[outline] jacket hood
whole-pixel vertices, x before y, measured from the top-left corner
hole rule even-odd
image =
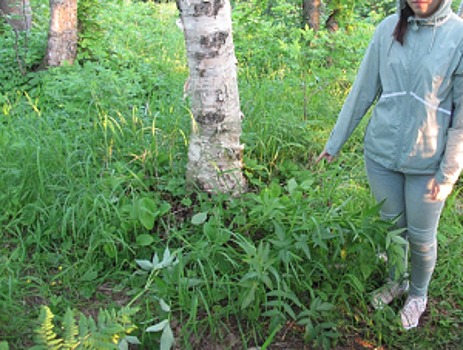
[[[437,23],[443,20],[452,13],[451,7],[453,0],[442,0],[440,6],[436,12],[431,16],[427,18],[421,18],[413,17],[413,21],[420,22],[425,25],[432,25]],[[406,5],[406,0],[398,0],[397,5],[397,14],[400,15],[402,9],[404,9]]]
[[[423,26],[433,26],[433,36],[429,48],[430,53],[434,45],[435,39],[435,31],[437,27],[445,23],[450,17],[453,12],[451,6],[453,0],[442,0],[441,4],[435,13],[429,17],[425,18],[421,18],[414,16],[409,17],[408,20],[411,30],[418,30],[420,25]],[[397,13],[400,17],[401,11],[406,7],[406,0],[398,0],[397,5],[398,3]]]

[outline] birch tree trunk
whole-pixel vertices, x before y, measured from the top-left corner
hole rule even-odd
[[[307,25],[312,29],[315,31],[318,31],[320,27],[320,13],[321,1],[319,0],[303,0],[303,22],[304,20],[303,26]]]
[[[463,1],[461,1],[458,12],[458,14],[462,19],[463,17]]]
[[[50,0],[50,25],[48,39],[48,44],[45,62],[46,66],[59,66],[66,62],[73,64],[77,54],[78,29],[77,12],[77,0]]]
[[[188,91],[191,101],[191,109],[194,117],[190,139],[187,170],[187,182],[195,184],[204,191],[212,193],[229,193],[236,196],[245,189],[245,180],[242,173],[242,165],[243,147],[240,143],[242,112],[241,114],[237,80],[236,60],[232,35],[231,10],[229,0],[177,0],[186,42],[188,64],[190,72]]]
[[[31,28],[32,18],[32,12],[29,0],[0,0],[0,13],[13,28],[14,30],[19,31],[27,31]]]

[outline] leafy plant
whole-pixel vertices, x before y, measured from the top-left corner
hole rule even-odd
[[[158,256],[156,252],[151,261],[147,260],[136,260],[136,263],[142,268],[142,274],[149,274],[143,291],[134,298],[131,303],[135,302],[141,295],[150,291],[153,283],[157,283],[157,277],[162,270],[171,268],[179,263],[177,256],[177,254],[171,254],[170,250],[167,247],[164,251],[163,257],[161,260]],[[170,324],[170,320],[171,308],[165,301],[154,294],[155,295],[149,295],[159,301],[159,305],[162,311],[169,316],[156,324],[149,327],[144,331],[150,333],[162,332],[160,340],[160,350],[170,350],[174,343],[174,336]]]
[[[319,321],[321,316],[322,316],[334,309],[335,305],[327,302],[323,302],[320,298],[314,298],[311,302],[309,307],[298,315],[298,324],[304,326],[305,330],[305,339],[319,348],[328,349],[332,348],[334,342],[338,339],[340,334],[336,330],[336,324],[332,322],[327,322]]]
[[[138,338],[128,335],[137,328],[132,322],[131,318],[138,310],[127,308],[123,308],[117,312],[114,310],[100,310],[97,321],[80,313],[78,323],[77,323],[74,310],[68,308],[65,314],[60,326],[56,326],[53,321],[55,316],[47,306],[42,306],[39,318],[39,326],[35,329],[36,339],[36,345],[30,348],[36,350],[45,349],[49,350],[68,349],[128,349],[128,344],[139,344]]]
[[[163,343],[189,350],[215,347],[244,348],[302,347],[355,346],[358,337],[370,347],[458,348],[461,342],[463,284],[458,266],[462,248],[462,206],[460,182],[444,208],[439,235],[439,259],[430,288],[431,304],[419,332],[402,333],[396,321],[400,300],[379,312],[372,312],[367,296],[383,282],[389,271],[380,256],[387,251],[389,259],[401,261],[401,235],[391,222],[383,221],[369,191],[363,167],[362,130],[368,122],[366,117],[335,162],[314,164],[350,88],[361,57],[377,22],[396,6],[390,1],[345,2],[344,27],[333,34],[321,29],[318,33],[300,28],[300,3],[291,0],[239,1],[233,4],[234,37],[239,69],[240,99],[243,112],[244,171],[249,183],[249,192],[239,198],[199,193],[185,188],[184,174],[191,120],[183,96],[183,86],[188,75],[183,34],[174,23],[179,15],[174,3],[111,0],[82,2],[80,17],[88,10],[88,27],[82,31],[80,54],[77,65],[35,72],[45,50],[48,27],[48,0],[33,1],[34,25],[27,37],[27,52],[19,51],[28,71],[23,77],[17,68],[14,37],[4,26],[0,28],[0,203],[0,240],[0,333],[11,349],[25,349],[33,342],[31,329],[39,312],[38,305],[47,304],[57,315],[48,326],[48,336],[62,344],[78,337],[73,326],[64,334],[65,311],[74,304],[86,307],[88,315],[116,307],[113,303],[140,308],[130,319],[142,332],[137,333],[144,348]],[[75,326],[79,327],[80,313],[74,310]]]

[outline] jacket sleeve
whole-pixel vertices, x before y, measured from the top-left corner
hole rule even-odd
[[[463,167],[463,53],[462,53],[459,64],[454,74],[453,81],[453,106],[452,125],[448,130],[446,148],[438,170],[435,177],[437,183],[444,184],[452,184],[457,181]]]
[[[353,132],[376,99],[381,89],[379,69],[379,37],[381,28],[381,24],[376,30],[364,56],[354,83],[339,115],[336,123],[325,146],[325,150],[332,155],[336,155]]]

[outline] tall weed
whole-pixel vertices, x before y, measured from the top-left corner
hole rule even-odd
[[[388,250],[393,252],[398,236],[391,223],[379,220],[378,207],[369,193],[363,168],[361,141],[362,129],[356,132],[335,164],[314,164],[352,82],[359,62],[373,29],[371,16],[351,30],[333,34],[300,30],[296,4],[282,1],[263,4],[257,12],[248,3],[236,2],[233,16],[242,108],[244,115],[242,141],[245,145],[244,171],[251,189],[239,199],[197,192],[184,188],[184,173],[188,143],[190,115],[182,90],[187,74],[183,36],[175,24],[177,16],[175,5],[124,1],[105,1],[97,17],[104,41],[83,39],[88,50],[83,50],[76,65],[33,73],[46,38],[45,2],[36,5],[38,23],[29,37],[28,72],[24,77],[16,72],[13,37],[2,35],[2,74],[12,76],[0,84],[0,197],[1,203],[0,304],[5,313],[0,318],[0,335],[15,348],[27,348],[33,341],[30,329],[39,315],[41,305],[49,305],[57,315],[77,306],[89,317],[102,309],[136,306],[141,310],[135,315],[141,347],[150,348],[164,337],[164,344],[172,344],[172,337],[185,349],[206,348],[220,342],[223,346],[271,348],[272,344],[286,341],[289,347],[302,348],[304,343],[321,349],[352,345],[353,335],[380,346],[399,347],[414,343],[428,347],[435,343],[450,348],[461,340],[461,282],[456,267],[461,246],[461,202],[458,188],[447,204],[441,224],[439,263],[431,290],[433,301],[422,333],[400,333],[394,305],[376,313],[369,308],[368,293],[383,283],[387,269],[380,255]],[[159,268],[162,261],[175,255],[175,264]],[[446,299],[439,297],[441,288],[448,290]]]

